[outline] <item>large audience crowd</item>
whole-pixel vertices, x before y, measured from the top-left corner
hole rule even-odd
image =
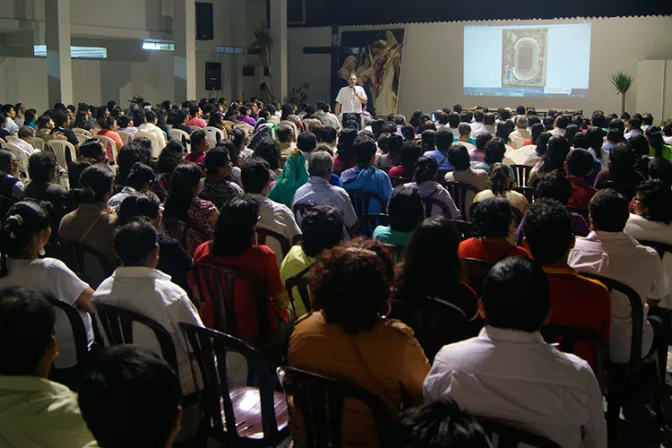
[[[209,328],[245,341],[261,353],[272,372],[278,365],[327,377],[370,394],[381,402],[393,421],[383,441],[375,412],[354,401],[346,401],[341,422],[343,447],[488,447],[491,420],[534,434],[563,447],[605,447],[616,442],[620,405],[629,426],[642,425],[632,410],[653,395],[658,415],[671,332],[672,218],[672,122],[657,126],[652,115],[572,112],[452,107],[427,113],[340,120],[326,103],[296,105],[204,99],[199,102],[88,106],[57,105],[42,114],[21,104],[1,106],[0,124],[0,445],[11,447],[161,447],[191,440],[204,426],[198,405],[213,399],[200,380],[208,376],[182,326]],[[134,323],[133,346],[116,344],[100,317],[111,306],[150,318],[168,334],[176,355],[171,366],[155,334]],[[312,415],[288,390],[288,419],[277,418],[278,430],[289,428],[295,447],[313,446]],[[229,392],[259,385],[243,355],[231,352],[218,362]],[[71,321],[55,302],[77,311],[85,334],[84,359]],[[246,403],[246,413],[259,406],[259,395]],[[603,394],[610,402],[606,419]],[[283,390],[281,374],[274,389]]]

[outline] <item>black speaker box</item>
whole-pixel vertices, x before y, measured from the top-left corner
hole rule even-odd
[[[221,63],[217,62],[206,62],[205,71],[206,76],[205,83],[205,89],[209,91],[218,91],[222,90],[222,70]]]
[[[196,40],[214,40],[214,24],[213,3],[197,2],[195,3],[196,11]]]

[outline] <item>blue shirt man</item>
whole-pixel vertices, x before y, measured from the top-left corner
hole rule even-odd
[[[449,163],[447,155],[449,149],[453,143],[454,139],[454,136],[452,132],[449,128],[442,128],[435,133],[435,144],[437,149],[432,151],[428,151],[423,154],[424,156],[433,158],[437,161],[440,171],[454,171],[454,167]]]

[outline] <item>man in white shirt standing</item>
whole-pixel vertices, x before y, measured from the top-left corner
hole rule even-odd
[[[336,114],[343,122],[343,115],[348,114],[355,114],[361,129],[361,115],[363,111],[363,105],[367,104],[368,98],[363,87],[357,85],[357,77],[355,73],[352,73],[348,80],[348,86],[342,88],[339,92],[336,98]]]
[[[600,388],[589,364],[575,355],[560,352],[544,341],[538,330],[550,317],[550,286],[542,266],[524,257],[510,257],[495,265],[486,279],[479,302],[479,313],[487,323],[478,337],[443,347],[436,356],[431,370],[424,383],[424,403],[431,403],[448,398],[453,400],[466,412],[472,415],[496,419],[508,424],[546,437],[564,447],[603,448],[607,446],[607,434]]]

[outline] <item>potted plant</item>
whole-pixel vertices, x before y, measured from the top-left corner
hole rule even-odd
[[[272,80],[273,78],[271,68],[271,51],[274,44],[274,40],[269,31],[266,22],[262,22],[254,32],[255,40],[250,47],[254,48],[259,50],[259,73],[260,85],[262,84],[265,73],[265,68],[268,67],[269,77],[271,81],[268,85],[272,99],[274,96],[272,89]]]
[[[617,90],[617,96],[618,94],[622,95],[622,107],[621,113],[625,112],[625,107],[626,95],[632,85],[634,80],[632,76],[623,73],[619,71],[611,75],[610,79],[612,83]]]

